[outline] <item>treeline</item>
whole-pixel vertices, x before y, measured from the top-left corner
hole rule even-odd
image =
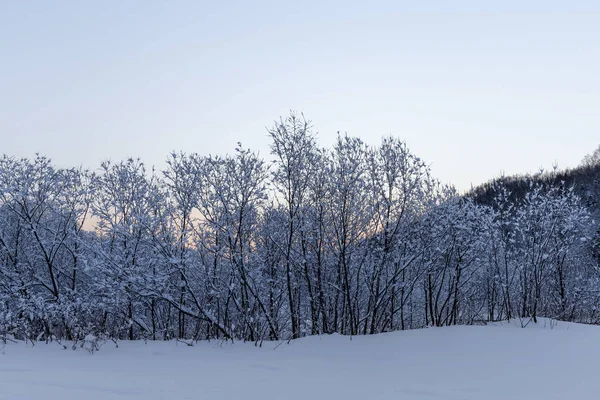
[[[405,143],[393,137],[384,138],[378,147],[369,147],[356,137],[340,136],[332,149],[320,148],[308,122],[292,114],[270,128],[272,165],[240,145],[233,154],[224,157],[177,153],[170,156],[164,171],[147,170],[141,161],[105,162],[98,171],[56,168],[47,158],[17,159],[5,156],[0,159],[0,337],[79,340],[88,335],[117,339],[221,338],[242,340],[285,339],[320,333],[367,334],[396,330],[542,316],[589,323],[600,322],[599,266],[594,251],[595,227],[587,207],[568,183],[531,181],[517,200],[501,182],[491,186],[489,203],[458,194],[453,188],[435,181],[426,163],[410,152]]]

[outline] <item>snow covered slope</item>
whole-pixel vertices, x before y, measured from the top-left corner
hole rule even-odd
[[[543,320],[521,329],[518,322],[472,327],[435,328],[351,338],[336,335],[306,338],[289,343],[264,343],[262,349],[250,344],[197,343],[193,348],[173,342],[121,342],[118,349],[110,342],[92,355],[85,351],[64,350],[56,344],[38,344],[33,348],[24,344],[7,344],[0,356],[0,400],[22,400],[118,399],[139,400],[170,399],[303,399],[405,399],[475,399],[479,400],[510,399],[600,399],[600,379],[597,371],[600,360],[600,327],[595,327]]]

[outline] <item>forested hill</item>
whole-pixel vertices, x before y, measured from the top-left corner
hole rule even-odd
[[[600,213],[600,164],[595,165],[582,166],[572,169],[568,169],[551,173],[532,175],[521,175],[497,178],[472,189],[467,195],[475,200],[478,204],[493,205],[494,201],[494,197],[499,184],[507,189],[511,194],[511,198],[515,201],[521,200],[530,189],[532,183],[538,183],[546,185],[573,187],[576,193],[592,213]]]
[[[532,175],[503,176],[489,181],[472,189],[466,196],[473,199],[475,203],[486,206],[497,207],[496,200],[500,190],[505,190],[508,194],[510,201],[517,206],[522,203],[532,187],[539,186],[545,188],[556,187],[566,190],[572,189],[575,194],[580,198],[581,202],[587,209],[595,223],[595,238],[591,241],[590,251],[600,267],[600,162],[591,156],[598,158],[600,147],[596,152],[586,157],[580,166],[572,169],[559,170],[548,173],[543,173]]]

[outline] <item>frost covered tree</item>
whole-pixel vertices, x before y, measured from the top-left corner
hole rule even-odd
[[[71,169],[56,169],[46,157],[38,156],[32,160],[23,159],[19,160],[4,156],[0,161],[0,213],[2,220],[2,227],[0,231],[0,252],[3,262],[0,268],[0,280],[2,284],[5,310],[13,319],[12,325],[17,324],[27,337],[32,336],[50,338],[54,335],[72,337],[82,316],[77,313],[84,312],[86,305],[81,303],[79,297],[82,267],[82,256],[81,235],[89,213],[91,191],[89,185],[91,177],[86,171]]]
[[[301,240],[299,226],[304,217],[304,210],[309,198],[311,183],[319,171],[315,167],[318,152],[315,138],[309,122],[303,117],[292,113],[288,118],[279,120],[269,132],[272,141],[271,146],[271,152],[275,159],[272,180],[277,193],[276,198],[285,212],[286,218],[284,235],[271,238],[283,252],[283,260],[287,290],[287,298],[289,311],[291,338],[298,338],[301,333],[302,308],[301,283],[301,267],[298,262],[301,253],[298,244]]]
[[[590,154],[586,155],[582,160],[580,165],[587,168],[591,168],[596,167],[600,165],[600,145],[595,151]]]
[[[556,317],[569,318],[571,305],[569,299],[576,294],[571,291],[572,278],[574,279],[572,267],[570,263],[574,261],[572,257],[581,239],[586,240],[585,226],[589,216],[572,189],[555,186],[550,187],[532,184],[531,190],[526,193],[523,203],[516,212],[517,233],[519,242],[519,270],[521,309],[521,317],[531,317],[535,320],[540,313]]]
[[[153,239],[160,230],[163,216],[164,195],[160,190],[156,175],[148,175],[144,164],[138,160],[130,159],[119,163],[104,162],[98,178],[96,193],[92,209],[96,222],[96,230],[99,240],[94,249],[94,272],[97,276],[94,280],[95,288],[106,308],[102,321],[102,329],[110,331],[113,336],[133,339],[140,336],[145,337],[155,333],[149,324],[148,313],[155,315],[155,305],[148,296],[159,284],[160,268],[157,250]]]
[[[422,235],[422,228],[418,223],[427,210],[434,205],[436,183],[432,178],[428,167],[425,162],[411,152],[404,141],[392,137],[385,137],[379,147],[370,152],[368,162],[368,176],[373,216],[369,233],[369,255],[371,262],[366,271],[369,293],[367,305],[368,311],[362,333],[374,333],[388,329],[398,329],[397,313],[399,313],[399,328],[404,329],[407,324],[407,307],[422,271],[415,261],[422,256],[426,243],[417,241]]]

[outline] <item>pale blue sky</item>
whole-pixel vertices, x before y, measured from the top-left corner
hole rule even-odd
[[[292,109],[304,112],[313,122],[324,146],[332,143],[338,130],[361,138],[373,145],[384,135],[393,134],[405,139],[413,152],[430,162],[435,176],[465,189],[501,173],[535,172],[540,166],[548,168],[556,161],[562,167],[572,167],[600,144],[600,1],[506,1],[499,5],[484,5],[482,1],[384,2],[321,1],[317,2],[245,1],[232,2],[170,1],[0,1],[0,152],[21,157],[43,152],[61,166],[84,165],[96,168],[102,160],[136,156],[161,168],[170,150],[219,154],[231,152],[238,141],[268,157],[268,142],[265,127]]]

